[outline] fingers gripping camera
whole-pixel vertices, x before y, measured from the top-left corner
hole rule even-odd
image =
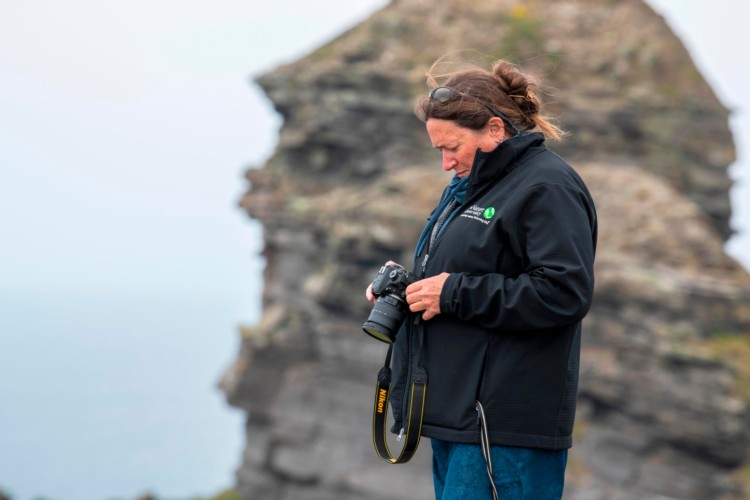
[[[372,292],[377,300],[367,320],[363,325],[364,332],[381,341],[391,344],[395,339],[399,329],[404,320],[409,309],[405,299],[406,295],[406,288],[417,280],[416,276],[399,265],[387,265],[381,267],[372,284]]]

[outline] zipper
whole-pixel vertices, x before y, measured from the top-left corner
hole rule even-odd
[[[403,422],[408,420],[407,408],[410,395],[407,391],[411,389],[412,367],[413,362],[412,359],[412,339],[415,334],[414,325],[419,322],[419,315],[410,324],[407,333],[407,368],[406,385],[402,402],[401,416]],[[427,250],[421,263],[419,272],[416,273],[420,279],[423,279],[426,273],[426,269],[430,256],[430,252],[436,248],[443,235],[441,231],[437,238],[431,244],[428,242]],[[454,209],[462,208],[459,206]]]
[[[421,270],[419,274],[420,278],[424,277],[426,269],[426,266],[429,259],[429,252],[424,254],[426,255],[425,256],[421,264]]]
[[[402,418],[402,422],[408,421],[408,402],[410,399],[409,391],[411,390],[412,366],[414,362],[412,359],[413,343],[413,338],[415,334],[415,326],[419,321],[420,316],[415,316],[414,320],[410,322],[407,334],[407,369],[406,384],[403,397],[401,414]],[[424,277],[426,270],[426,266],[429,260],[430,253],[427,251],[420,265],[421,268],[417,274],[420,279]],[[433,248],[437,241],[437,239],[433,244]]]

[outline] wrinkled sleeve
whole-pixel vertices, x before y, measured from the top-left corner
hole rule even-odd
[[[593,296],[594,282],[593,266],[596,240],[596,220],[595,211],[588,197],[578,189],[568,186],[553,184],[537,186],[518,196],[511,214],[517,219],[513,225],[515,232],[510,238],[517,246],[514,250],[523,260],[523,272],[517,276],[507,276],[497,273],[478,275],[463,273],[452,273],[445,282],[440,299],[441,313],[452,314],[465,321],[476,322],[487,328],[510,330],[525,330],[555,327],[580,321],[588,311]]]

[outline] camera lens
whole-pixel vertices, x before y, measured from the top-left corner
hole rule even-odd
[[[363,325],[364,332],[379,340],[387,343],[391,343],[395,340],[398,330],[404,319],[405,315],[405,305],[402,301],[395,297],[390,295],[385,295],[378,298],[367,320]]]

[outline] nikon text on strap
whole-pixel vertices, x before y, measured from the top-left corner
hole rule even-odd
[[[405,442],[402,450],[398,458],[394,458],[391,454],[386,441],[387,429],[387,412],[390,394],[391,374],[390,364],[393,344],[388,347],[385,363],[378,375],[375,393],[373,417],[373,436],[374,446],[379,457],[386,462],[394,464],[400,464],[408,462],[416,451],[419,444],[422,426],[427,379],[426,371],[422,368],[421,353],[419,366],[414,373],[411,386],[408,417],[406,425]]]

